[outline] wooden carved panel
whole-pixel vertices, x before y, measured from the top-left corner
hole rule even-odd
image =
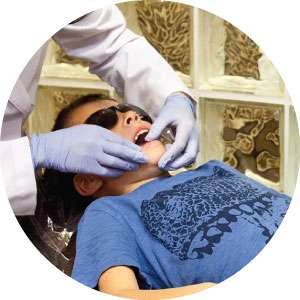
[[[87,93],[80,93],[76,92],[74,93],[66,91],[54,91],[53,96],[54,105],[55,109],[55,113],[57,114],[64,108],[80,97],[89,94]]]
[[[225,75],[249,77],[259,80],[260,76],[258,61],[261,58],[262,54],[259,49],[259,48],[250,38],[228,22],[224,21],[224,25],[226,34],[226,38],[224,47],[225,57]]]
[[[223,124],[224,154],[224,161],[243,172],[247,169],[271,181],[276,182],[280,181],[280,150],[279,127],[279,118],[280,112],[278,108],[270,108],[265,106],[247,105],[225,105]]]
[[[190,24],[191,20],[190,15],[190,9],[188,6],[177,3],[168,2],[150,1],[143,1],[136,3],[137,14],[139,25],[144,36],[152,45],[169,63],[174,69],[186,74],[190,74]]]

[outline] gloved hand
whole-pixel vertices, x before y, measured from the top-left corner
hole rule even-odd
[[[89,173],[104,176],[120,176],[126,170],[133,170],[137,169],[139,163],[146,163],[147,159],[140,150],[140,147],[131,142],[120,137],[107,129],[94,125],[86,125],[84,124],[43,134],[33,135],[31,139],[31,150],[33,162],[35,168],[42,167],[54,169],[64,172],[83,173]]]
[[[158,164],[159,167],[166,170],[174,170],[184,166],[190,165],[194,162],[199,151],[199,130],[195,119],[194,106],[191,100],[183,93],[174,93],[167,97],[166,101],[156,120],[154,122],[146,138],[149,141],[154,140],[159,138],[163,130],[167,127],[176,127],[176,133],[175,142],[167,147],[167,151],[161,158]]]

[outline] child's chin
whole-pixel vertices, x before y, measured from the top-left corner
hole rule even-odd
[[[142,152],[145,154],[148,159],[149,159],[148,164],[155,165],[157,165],[161,157],[165,152],[166,151],[164,146],[160,141],[156,140],[146,144],[141,147]]]

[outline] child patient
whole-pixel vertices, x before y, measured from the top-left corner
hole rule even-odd
[[[115,101],[93,95],[82,98],[61,112],[56,122],[55,130],[85,123],[104,127],[140,146],[149,161],[145,164],[116,178],[101,177],[89,174],[59,174],[58,186],[64,183],[63,189],[69,193],[71,189],[79,207],[89,204],[91,198],[95,199],[86,209],[78,226],[75,261],[72,274],[73,278],[92,288],[97,287],[101,291],[121,296],[142,299],[161,298],[185,295],[209,287],[209,282],[221,282],[239,270],[258,254],[274,234],[286,212],[290,201],[289,197],[268,188],[246,177],[234,169],[218,161],[211,161],[192,171],[186,171],[173,177],[158,168],[157,163],[166,149],[160,141],[145,142],[145,137],[151,125],[151,118],[143,111],[135,107],[121,106]]]

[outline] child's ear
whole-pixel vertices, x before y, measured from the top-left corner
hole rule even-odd
[[[83,196],[91,196],[95,194],[102,186],[103,185],[103,181],[99,176],[90,174],[76,174],[73,178],[74,187],[79,194]]]

